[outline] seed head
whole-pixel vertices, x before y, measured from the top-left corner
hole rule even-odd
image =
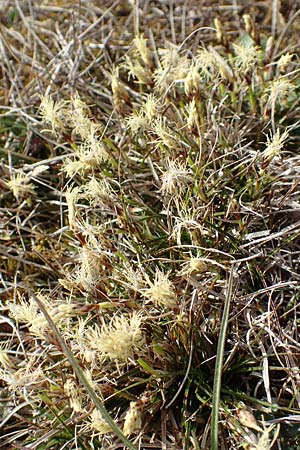
[[[131,76],[136,79],[138,83],[147,85],[152,83],[152,75],[148,67],[143,67],[139,61],[128,56],[126,56],[124,62],[121,66],[127,71],[129,76]]]
[[[73,133],[78,134],[83,140],[88,139],[91,132],[91,126],[95,126],[89,117],[89,109],[87,105],[82,101],[77,92],[72,98],[70,108],[68,112],[68,118],[71,125],[73,129]]]
[[[240,44],[233,44],[233,48],[236,55],[235,62],[236,67],[240,70],[244,72],[248,71],[251,68],[255,65],[258,59],[258,53],[259,47],[254,45],[252,41],[251,43],[247,44],[242,43]]]
[[[100,330],[97,325],[92,331],[87,332],[87,337],[90,342],[91,347],[96,349],[99,353],[101,359],[107,359],[121,361],[125,362],[128,358],[133,357],[135,353],[140,353],[145,344],[141,329],[142,317],[134,312],[131,316],[117,315],[108,324],[104,323]]]
[[[191,257],[188,261],[184,263],[181,272],[180,270],[180,275],[187,276],[189,276],[195,274],[203,273],[207,271],[208,270],[208,266],[206,262],[202,259],[199,257]]]
[[[160,191],[164,194],[180,196],[183,191],[187,186],[192,179],[192,178],[188,170],[184,164],[178,161],[168,160],[168,170],[163,173],[161,177],[162,185]]]
[[[277,63],[277,66],[280,73],[285,73],[288,66],[292,60],[292,59],[294,55],[289,53],[286,53],[281,56]]]
[[[13,173],[11,178],[10,181],[6,182],[7,185],[12,192],[15,198],[18,200],[21,198],[28,197],[29,195],[34,193],[34,187],[32,183],[30,181],[30,177],[26,174],[20,173],[16,173],[18,174]]]
[[[268,87],[269,95],[268,102],[267,102],[270,107],[274,108],[277,102],[282,104],[286,103],[287,100],[289,95],[294,91],[294,85],[286,78],[282,77],[282,78],[275,79],[275,80],[271,82],[269,88]]]
[[[139,132],[143,132],[149,129],[149,122],[145,116],[143,111],[138,111],[140,112],[134,112],[126,119],[127,125],[131,130],[131,131],[134,135],[138,133]]]
[[[69,398],[71,407],[75,413],[78,413],[83,412],[83,408],[82,403],[83,399],[79,389],[78,386],[73,379],[69,378],[68,378],[64,385],[64,390],[66,394]]]
[[[264,150],[262,154],[265,159],[270,160],[271,160],[276,157],[280,157],[282,148],[283,148],[284,144],[288,137],[288,132],[286,131],[281,135],[280,136],[280,131],[281,130],[277,129],[276,134],[269,138],[268,136],[267,141],[267,146],[265,150]]]
[[[47,96],[42,96],[40,107],[39,109],[42,120],[45,123],[51,125],[51,130],[53,134],[57,135],[57,131],[63,132],[65,131],[64,120],[65,114],[65,103],[62,99],[62,101],[55,102],[51,97]]]
[[[140,402],[136,401],[132,401],[128,410],[126,413],[124,425],[123,430],[125,437],[129,436],[138,430],[140,430],[142,425],[141,409]]]
[[[214,78],[219,75],[220,72],[219,68],[219,64],[217,59],[214,53],[211,52],[204,48],[202,48],[197,52],[196,61],[196,65],[200,68],[201,72],[207,79],[211,79]]]
[[[198,96],[200,95],[201,87],[201,77],[199,71],[199,67],[196,63],[192,63],[188,71],[185,81],[185,94],[189,97],[194,96]]]
[[[157,118],[157,115],[159,111],[159,103],[158,99],[153,95],[155,94],[148,94],[145,102],[142,109],[146,119],[151,123],[156,116]]]
[[[138,35],[133,39],[133,43],[139,54],[144,64],[151,68],[152,65],[152,54],[151,50],[147,47],[147,39],[145,39],[142,35]]]
[[[90,427],[98,432],[100,435],[110,433],[112,430],[110,426],[103,418],[99,410],[95,409],[92,412],[89,417],[90,419]]]
[[[172,283],[169,278],[169,273],[165,273],[158,269],[157,268],[155,275],[154,281],[151,281],[147,275],[146,280],[149,287],[142,290],[142,294],[150,301],[159,306],[163,306],[173,308],[176,304],[176,296],[174,287]]]

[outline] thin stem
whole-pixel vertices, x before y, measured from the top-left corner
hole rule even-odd
[[[219,418],[219,411],[220,395],[222,379],[222,371],[223,365],[224,351],[228,321],[233,282],[234,265],[232,265],[229,279],[228,284],[228,288],[226,296],[223,314],[221,323],[219,340],[217,350],[215,372],[214,377],[213,394],[212,409],[211,432],[211,450],[218,450],[218,440]]]

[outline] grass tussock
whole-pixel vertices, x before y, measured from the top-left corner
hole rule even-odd
[[[299,227],[299,96],[298,9],[289,2],[280,8],[279,2],[258,2],[257,6],[224,5],[220,2],[169,2],[101,2],[42,2],[38,5],[6,1],[0,19],[0,61],[2,74],[0,118],[1,142],[1,267],[0,426],[1,448],[60,449],[152,448],[173,450],[226,449],[298,449],[299,442]]]

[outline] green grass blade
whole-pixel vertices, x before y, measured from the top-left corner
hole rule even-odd
[[[234,268],[234,264],[231,269],[228,285],[223,314],[221,323],[219,340],[217,350],[215,371],[214,375],[213,396],[212,409],[211,432],[211,450],[218,450],[218,440],[219,418],[219,411],[220,395],[222,379],[222,371],[223,365],[224,351],[228,321],[230,305],[232,293],[233,280]]]

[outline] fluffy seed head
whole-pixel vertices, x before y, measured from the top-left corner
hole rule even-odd
[[[145,116],[147,120],[151,123],[156,116],[157,118],[157,116],[159,109],[159,103],[157,98],[152,94],[148,94],[145,102],[142,109]]]
[[[287,68],[287,67],[290,63],[291,62],[294,55],[289,53],[286,53],[281,56],[277,63],[277,67],[278,67],[280,73],[285,73]]]
[[[143,67],[139,61],[128,56],[126,56],[123,65],[124,69],[128,72],[128,75],[136,79],[138,83],[147,85],[152,83],[152,76],[150,71],[148,67]]]
[[[196,65],[200,68],[201,72],[207,79],[211,79],[219,75],[219,64],[217,59],[215,55],[211,52],[204,48],[202,48],[197,52],[196,61]]]
[[[276,103],[280,103],[284,104],[286,101],[289,95],[293,92],[294,88],[293,84],[286,78],[282,77],[282,78],[275,79],[275,80],[271,82],[269,87],[268,90],[269,92],[268,105],[274,108]]]
[[[264,150],[262,154],[265,159],[271,160],[275,157],[280,157],[282,148],[283,148],[284,144],[288,137],[288,132],[286,131],[281,135],[280,136],[280,131],[281,130],[277,129],[276,134],[269,138],[268,136],[267,141],[267,146],[265,150]]]
[[[34,187],[32,183],[30,183],[30,178],[28,175],[21,173],[16,173],[18,174],[13,174],[10,180],[11,181],[6,182],[6,183],[8,187],[12,192],[14,196],[17,200],[28,196],[34,193]]]
[[[246,71],[253,67],[256,63],[258,58],[258,53],[259,47],[254,45],[252,41],[250,44],[243,44],[245,43],[237,44],[233,44],[233,48],[236,55],[235,62],[236,67],[240,70],[245,72]]]
[[[190,67],[187,74],[185,81],[185,94],[189,97],[194,96],[198,96],[200,95],[201,79],[199,72],[199,67],[196,63],[192,63]]]
[[[47,96],[42,96],[40,107],[39,109],[42,120],[45,123],[51,125],[51,130],[53,134],[57,135],[57,131],[64,132],[65,130],[64,122],[65,110],[65,102],[61,101],[55,102],[51,97]]]
[[[193,274],[203,273],[207,271],[208,267],[207,263],[200,258],[198,257],[191,257],[190,260],[183,264],[183,267],[181,271],[180,270],[180,275],[189,276]]]
[[[162,185],[160,191],[164,194],[180,196],[183,191],[187,186],[191,180],[191,176],[188,170],[184,164],[178,161],[168,160],[168,170],[163,173],[161,177]]]
[[[172,283],[169,278],[169,273],[165,273],[158,269],[157,268],[155,275],[154,281],[152,281],[146,276],[146,280],[149,287],[143,290],[142,289],[142,294],[150,301],[159,306],[172,307],[176,306],[176,296],[174,287]]]
[[[89,417],[90,419],[90,427],[99,433],[100,435],[109,433],[113,430],[111,428],[103,418],[99,410],[95,409],[92,412]]]
[[[102,325],[101,329],[97,326],[91,331],[87,332],[87,337],[90,342],[91,347],[96,349],[99,353],[101,359],[107,359],[121,361],[125,362],[128,358],[133,357],[135,353],[139,353],[144,345],[144,340],[141,329],[142,317],[134,312],[131,316],[117,315],[107,324]]]

